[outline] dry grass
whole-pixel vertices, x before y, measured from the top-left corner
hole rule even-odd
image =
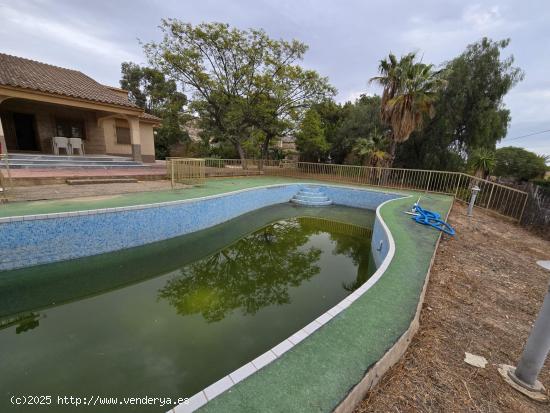
[[[515,225],[476,210],[474,219],[467,218],[464,206],[455,204],[450,220],[457,230],[457,237],[442,239],[434,264],[421,315],[421,326],[403,359],[392,368],[356,409],[354,413],[380,412],[550,412],[550,405],[533,402],[504,383],[496,369],[497,364],[515,364],[519,356],[547,289],[550,273],[537,265],[535,260],[550,259],[550,243]],[[485,369],[472,367],[463,362],[465,352],[483,356],[490,362]],[[548,360],[539,378],[546,386],[550,387],[550,360]]]

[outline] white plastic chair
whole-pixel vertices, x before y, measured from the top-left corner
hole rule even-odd
[[[52,137],[52,143],[53,153],[57,155],[59,155],[59,149],[64,149],[67,155],[69,155],[70,154],[69,149],[70,145],[69,144],[69,138],[56,136],[57,137]]]
[[[74,153],[74,150],[77,150],[81,156],[85,155],[84,154],[84,147],[83,142],[81,138],[68,138],[70,149],[71,155],[75,154]]]

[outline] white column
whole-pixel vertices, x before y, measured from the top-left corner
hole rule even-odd
[[[1,115],[0,118],[0,140],[1,152],[2,154],[6,154],[7,152],[7,146],[6,144],[5,137],[3,129]],[[0,96],[0,103],[1,105],[2,101],[6,99],[5,97]]]
[[[130,127],[130,131],[132,150],[132,155],[134,160],[138,162],[142,162],[141,149],[141,141],[140,132],[139,117],[127,117]]]

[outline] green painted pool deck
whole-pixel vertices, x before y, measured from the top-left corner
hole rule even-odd
[[[395,255],[384,275],[364,294],[349,307],[295,347],[267,366],[211,401],[197,411],[202,413],[291,412],[331,412],[363,377],[366,373],[407,330],[415,316],[417,307],[438,239],[439,233],[432,228],[415,223],[404,211],[410,209],[414,199],[410,197],[389,202],[382,207],[381,213],[393,236],[396,246]],[[452,205],[452,197],[428,194],[422,197],[421,206],[446,216]]]
[[[203,185],[179,189],[133,193],[105,196],[73,198],[50,200],[14,202],[0,205],[0,218],[18,216],[59,213],[140,205],[182,200],[214,195],[250,188],[266,185],[282,184],[292,182],[315,182],[326,185],[327,181],[320,181],[279,177],[255,177],[239,178],[233,177],[231,178],[208,178]],[[372,190],[382,190],[374,188]]]

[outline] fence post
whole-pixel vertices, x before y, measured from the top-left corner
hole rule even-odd
[[[171,179],[171,184],[172,190],[174,187],[174,159],[170,160]]]
[[[490,203],[492,198],[493,192],[495,186],[494,184],[490,184],[492,185],[486,208],[489,209],[490,209]]]
[[[522,207],[520,215],[518,219],[518,223],[521,223],[521,220],[523,216],[525,209],[527,203],[529,198],[529,193],[526,193],[525,196],[525,200]]]
[[[460,173],[459,176],[457,183],[455,194],[455,198],[457,197],[460,186],[461,179],[462,177],[462,173]]]
[[[426,192],[429,192],[429,186],[431,182],[432,174],[433,171],[429,171],[427,184],[426,187]]]

